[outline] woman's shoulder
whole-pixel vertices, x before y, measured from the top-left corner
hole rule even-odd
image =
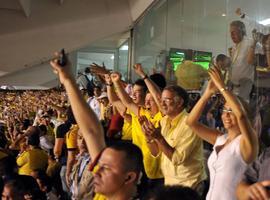
[[[215,145],[220,145],[226,142],[227,138],[228,138],[228,134],[226,133],[222,133],[218,135],[216,139]]]

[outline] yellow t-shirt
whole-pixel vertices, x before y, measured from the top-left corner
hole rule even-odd
[[[125,140],[132,140],[132,130],[131,123],[127,122],[129,121],[124,120],[124,123],[122,129],[122,138],[120,139]],[[129,109],[128,111],[127,109],[126,114],[130,114]]]
[[[48,156],[46,152],[39,148],[35,148],[24,152],[20,155],[17,157],[17,161],[16,161],[19,168],[18,173],[18,174],[23,175],[28,175],[30,176],[32,171],[37,170],[46,170],[48,163]]]
[[[148,147],[145,136],[141,128],[140,121],[139,123],[138,116],[131,112],[132,118],[132,142],[140,148],[142,152],[143,156],[143,160],[145,172],[148,178],[152,179],[163,178],[163,177],[160,166],[161,161],[161,157],[160,155],[156,157],[152,156],[152,155]],[[146,116],[146,118],[150,121],[157,127],[159,126],[159,122],[162,118],[162,114],[159,112],[153,117],[152,118],[149,112],[149,111],[143,108],[139,108],[139,115],[142,116]]]
[[[66,137],[66,143],[67,149],[77,149],[78,145],[77,147],[77,134],[79,129],[78,125],[72,125],[69,131],[67,132]]]
[[[103,195],[96,193],[93,199],[94,200],[106,200],[106,197]]]

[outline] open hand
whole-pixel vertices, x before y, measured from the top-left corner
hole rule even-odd
[[[107,70],[104,64],[104,62],[102,66],[101,66],[95,63],[92,63],[89,68],[90,68],[90,72],[94,74],[101,75],[103,75],[109,73],[109,70]]]
[[[222,78],[222,76],[220,70],[216,67],[211,67],[210,69],[209,67],[208,73],[211,79],[215,85],[217,89],[225,88],[225,84]]]
[[[144,116],[140,116],[139,121],[141,125],[142,130],[145,136],[147,141],[150,141],[154,139],[151,134],[146,127],[149,122],[147,118]]]
[[[160,128],[155,128],[153,124],[144,116],[142,116],[141,118],[140,116],[140,121],[142,129],[145,134],[147,138],[151,139],[155,139],[160,140],[158,139],[162,138],[161,132]],[[142,118],[144,119],[141,119]]]
[[[217,88],[212,80],[210,79],[209,81],[206,89],[205,92],[206,93],[210,95],[211,95],[217,92],[218,89]]]
[[[237,8],[235,11],[235,14],[239,16],[241,16],[243,14],[241,10],[241,8]]]
[[[250,186],[249,187],[247,193],[248,191],[248,197],[249,195],[250,199],[255,200],[268,200],[270,197],[270,192],[264,187],[270,186],[270,181],[261,181],[263,182],[258,182],[254,184],[253,184]]]

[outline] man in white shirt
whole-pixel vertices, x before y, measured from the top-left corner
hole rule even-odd
[[[254,64],[255,51],[256,45],[256,41],[251,40],[246,37],[246,29],[244,23],[240,21],[233,21],[230,25],[230,30],[231,38],[234,44],[232,48],[230,48],[230,54],[232,63],[231,67],[231,71],[229,75],[229,78],[233,85],[233,92],[244,99],[244,100],[249,101],[249,96],[253,86],[255,69]]]
[[[88,104],[92,109],[95,113],[98,118],[99,120],[100,118],[100,112],[101,114],[100,108],[100,104],[98,100],[98,98],[101,94],[101,88],[99,86],[95,86],[94,89],[94,96],[88,98],[87,102]]]
[[[77,76],[76,82],[79,86],[79,88],[83,89],[87,89],[88,80],[86,76],[87,76],[87,75],[80,72],[79,72]]]

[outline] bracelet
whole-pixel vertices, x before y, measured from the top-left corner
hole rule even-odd
[[[142,79],[144,80],[148,78],[148,75],[145,75]]]
[[[111,87],[112,85],[113,87],[113,83],[109,84],[106,84],[106,85]]]
[[[221,92],[222,92],[228,89],[226,89],[226,88],[222,88],[218,90]]]

